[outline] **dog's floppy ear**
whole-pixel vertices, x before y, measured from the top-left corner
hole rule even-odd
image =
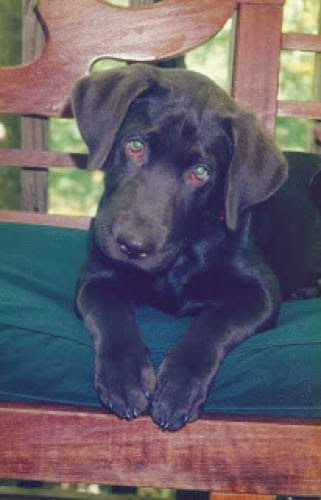
[[[87,166],[89,170],[99,169],[103,166],[112,148],[113,142],[131,104],[140,94],[154,84],[156,71],[153,67],[139,64],[134,64],[118,69],[106,71],[85,77],[78,81],[74,89],[72,100],[73,112],[78,124],[80,132],[89,150],[89,156]]]
[[[239,215],[248,208],[266,200],[277,191],[286,179],[288,170],[286,159],[273,141],[262,128],[255,116],[241,109],[238,114],[232,118],[232,135],[234,151],[227,175],[225,200],[226,210],[226,222],[229,229],[236,230],[238,223]]]

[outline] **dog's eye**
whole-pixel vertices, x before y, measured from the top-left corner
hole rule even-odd
[[[133,152],[139,152],[143,150],[144,148],[144,142],[139,139],[133,139],[129,141],[128,145],[129,149]]]
[[[144,159],[145,151],[145,142],[138,138],[134,138],[129,140],[126,144],[126,149],[128,156],[135,160],[136,161],[140,162]]]
[[[193,169],[193,170],[189,172],[188,177],[187,176],[188,181],[196,185],[200,186],[204,184],[209,180],[210,176],[210,171],[208,167],[202,164],[197,164]]]

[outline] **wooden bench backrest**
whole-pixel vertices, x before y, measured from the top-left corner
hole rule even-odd
[[[321,102],[309,102],[277,101],[278,90],[280,49],[290,49],[321,51],[321,35],[281,34],[283,0],[179,0],[164,0],[160,3],[129,8],[122,8],[97,0],[75,0],[67,2],[63,0],[38,0],[38,9],[46,35],[46,45],[40,56],[30,63],[21,66],[0,68],[0,113],[11,113],[51,117],[71,116],[70,97],[72,88],[78,78],[86,74],[96,59],[108,57],[130,61],[154,61],[177,56],[201,44],[217,33],[232,14],[237,12],[232,89],[233,94],[237,101],[257,113],[265,127],[273,134],[277,115],[321,119]],[[52,152],[40,149],[38,144],[27,144],[25,140],[24,149],[0,149],[0,165],[23,166],[22,181],[30,185],[28,199],[23,208],[39,212],[45,211],[45,193],[47,181],[45,171],[48,167],[85,167],[86,155]],[[0,220],[12,220],[78,227],[88,227],[89,217],[50,216],[37,213],[1,211]],[[26,121],[23,130],[30,125]],[[32,201],[32,197],[41,199]]]

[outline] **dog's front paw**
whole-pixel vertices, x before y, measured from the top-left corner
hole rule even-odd
[[[151,412],[153,420],[164,430],[177,430],[189,422],[196,420],[199,416],[202,406],[206,399],[209,387],[212,377],[210,371],[189,366],[182,361],[175,360],[175,353],[167,357],[160,366],[157,379],[157,388],[154,395]]]
[[[142,351],[134,352],[124,352],[116,354],[112,354],[96,363],[96,381],[95,386],[99,397],[102,402],[108,409],[119,417],[130,420],[135,418],[146,410],[156,385],[156,376],[153,368],[151,364],[147,350],[143,349]]]

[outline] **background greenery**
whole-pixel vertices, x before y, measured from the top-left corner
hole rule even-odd
[[[94,214],[101,191],[101,172],[68,171],[51,168],[49,180],[49,211],[53,213]],[[316,84],[321,65],[319,57],[313,53],[293,52],[284,51],[281,56],[280,99],[293,99],[312,100],[321,97],[321,91]],[[185,61],[187,67],[203,73],[212,78],[225,89],[229,91],[230,42],[232,27],[231,19],[217,36],[202,46],[186,54]],[[0,0],[0,41],[2,49],[0,53],[0,64],[16,64],[20,63],[21,29],[21,0]],[[309,33],[320,33],[320,10],[321,0],[287,0],[285,5],[283,31],[299,31]],[[306,120],[279,118],[277,126],[277,140],[282,149],[307,151],[313,147],[314,141],[313,131],[314,123]],[[70,119],[50,119],[49,140],[49,149],[60,151],[85,152],[86,148],[81,139],[74,120]],[[1,195],[0,208],[14,208],[18,207],[19,183],[19,172],[15,169],[6,169],[0,168]],[[17,117],[0,116],[0,146],[15,146],[19,144],[19,121]],[[102,60],[93,65],[92,71],[99,71],[124,63]],[[124,7],[129,4],[127,0],[109,0]]]
[[[21,17],[20,13],[21,7],[21,0],[0,0],[0,65],[21,63]],[[19,208],[20,178],[19,169],[0,168],[0,184],[1,188],[0,195],[0,208],[4,208],[9,207],[15,209]],[[15,116],[0,116],[0,146],[13,147],[18,147],[20,142],[20,129],[19,118]]]

